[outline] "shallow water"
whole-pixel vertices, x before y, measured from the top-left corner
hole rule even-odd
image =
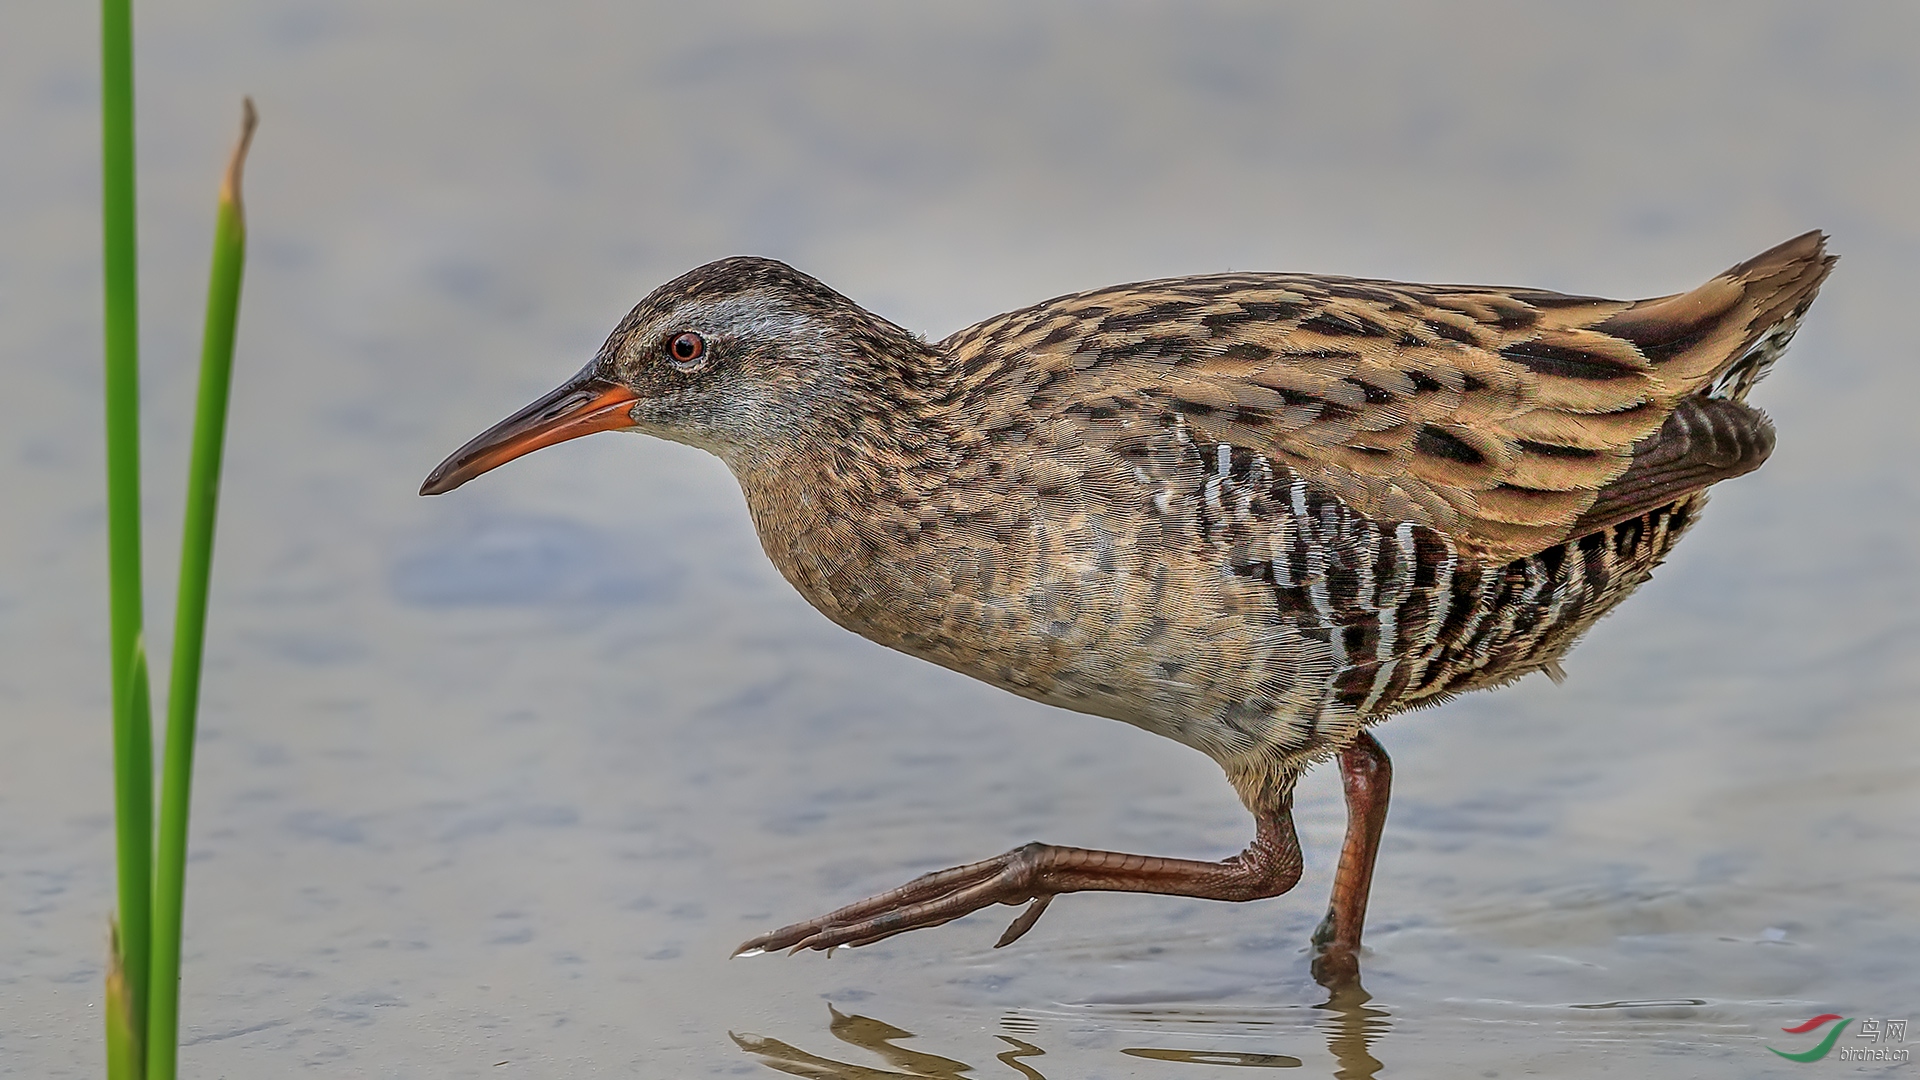
[[[183,1075],[692,1075],[1178,1077],[1243,1066],[1346,1076],[1753,1076],[1907,1066],[1797,1065],[1766,1052],[1814,1043],[1778,1030],[1815,1014],[1904,1019],[1920,1008],[1920,726],[1912,721],[1920,636],[1910,294],[1920,271],[1920,72],[1910,58],[1920,16],[1899,6],[1367,8],[721,6],[654,12],[566,4],[146,5],[139,20],[151,633],[163,657],[211,191],[243,90],[265,117],[247,183],[253,235],[206,678],[183,1001]],[[786,258],[892,318],[933,335],[1047,295],[1143,277],[1241,267],[1525,283],[1605,295],[1668,293],[1816,225],[1844,259],[1788,359],[1756,396],[1782,432],[1766,470],[1728,485],[1665,570],[1572,656],[1564,687],[1537,680],[1398,719],[1379,730],[1398,767],[1359,994],[1332,1000],[1307,977],[1306,937],[1321,912],[1343,821],[1335,777],[1309,776],[1298,813],[1308,873],[1294,894],[1246,907],[1140,896],[1069,895],[1016,947],[990,948],[1011,908],[832,956],[725,958],[748,935],[1029,839],[1214,858],[1240,849],[1249,823],[1211,762],[1126,726],[1033,705],[856,639],[814,614],[767,566],[724,468],[683,447],[608,435],[541,453],[438,500],[412,493],[445,452],[576,369],[635,298],[690,265],[740,251]],[[99,1076],[97,1007],[111,879],[98,375],[93,22],[84,6],[29,0],[0,15],[0,101],[8,150],[0,178],[0,462],[8,505],[0,547],[0,1076]]]

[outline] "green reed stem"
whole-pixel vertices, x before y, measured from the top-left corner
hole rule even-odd
[[[152,854],[151,721],[145,694],[146,672],[141,640],[143,618],[140,518],[138,393],[138,327],[132,51],[130,0],[102,0],[102,198],[106,431],[116,825],[120,952],[129,1034],[136,1048],[144,1041],[147,974],[150,949],[150,869]]]
[[[257,120],[251,99],[245,100],[241,135],[229,161],[218,204],[184,522],[173,657],[162,768],[154,890],[152,961],[149,986],[146,1067],[148,1080],[173,1080],[177,1064],[178,996],[192,765],[220,475],[235,336],[245,254],[245,227],[240,185],[244,161]]]

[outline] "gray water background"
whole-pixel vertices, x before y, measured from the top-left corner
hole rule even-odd
[[[1795,1076],[1865,1067],[1775,1059],[1814,1040],[1778,1031],[1817,1012],[1902,1019],[1920,1010],[1920,751],[1914,402],[1920,401],[1920,7],[1894,3],[1302,5],[201,2],[138,6],[150,639],[164,659],[213,191],[244,91],[264,115],[246,183],[251,239],[207,661],[185,953],[183,1076],[727,1076],[731,1075],[1185,1077],[1240,1064],[1354,1076]],[[1016,948],[990,949],[1011,908],[836,956],[725,958],[747,935],[1030,839],[1214,858],[1240,849],[1249,823],[1210,761],[1129,727],[1024,702],[847,635],[810,610],[767,565],[724,467],[695,450],[609,435],[538,453],[446,498],[416,498],[418,480],[453,447],[579,367],[635,299],[685,268],[735,252],[784,258],[896,321],[933,336],[1050,295],[1132,279],[1235,268],[1516,283],[1621,297],[1671,293],[1812,226],[1844,257],[1788,359],[1755,396],[1779,424],[1780,447],[1762,473],[1730,483],[1658,578],[1571,657],[1564,687],[1539,679],[1395,720],[1380,731],[1398,766],[1363,970],[1372,1003],[1330,1006],[1305,969],[1343,823],[1335,776],[1310,776],[1298,812],[1309,869],[1294,894],[1248,906],[1140,896],[1066,896]],[[112,895],[99,353],[95,13],[88,4],[12,0],[0,14],[0,1076],[98,1077],[102,958]]]

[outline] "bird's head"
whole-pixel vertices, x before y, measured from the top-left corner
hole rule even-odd
[[[874,392],[901,363],[926,354],[927,347],[905,331],[869,313],[815,279],[777,261],[739,256],[702,266],[654,290],[618,325],[594,360],[564,384],[477,436],[433,470],[420,489],[423,495],[442,494],[520,455],[597,431],[630,429],[710,450],[738,470],[774,459],[810,435],[828,434],[855,411],[845,406]]]

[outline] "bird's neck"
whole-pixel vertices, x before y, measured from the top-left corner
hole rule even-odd
[[[801,488],[815,488],[813,499],[851,509],[888,501],[941,475],[963,426],[957,417],[960,367],[949,352],[879,318],[867,316],[836,352],[833,362],[819,365],[820,376],[788,413],[796,420],[770,437],[746,440],[723,455],[752,500],[764,500]]]
[[[923,531],[936,509],[963,442],[956,389],[959,369],[946,352],[900,331],[902,337],[851,364],[834,401],[824,402],[801,431],[747,460],[729,462],[745,494],[762,545],[778,569],[809,601],[843,625],[861,621],[864,609],[915,603],[911,566]]]

